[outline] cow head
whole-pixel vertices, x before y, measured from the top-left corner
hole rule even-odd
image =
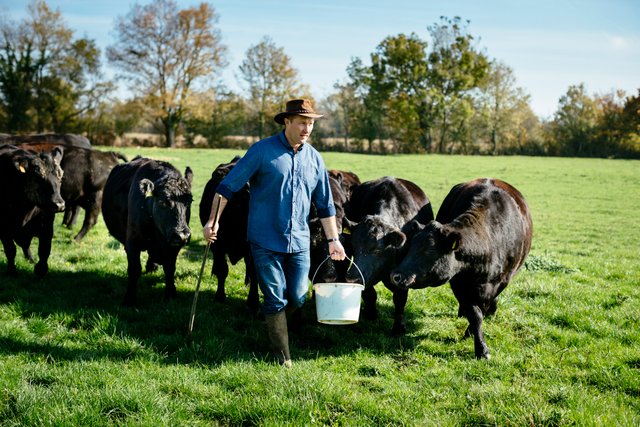
[[[417,289],[429,286],[439,286],[450,280],[459,270],[461,264],[456,255],[462,248],[462,236],[458,230],[449,225],[443,225],[436,221],[432,221],[425,226],[417,225],[417,227],[422,229],[415,234],[408,246],[408,251],[399,266],[392,271],[390,277],[393,284],[401,288],[412,288]]]
[[[388,275],[389,270],[399,258],[401,252],[406,240],[406,235],[401,231],[386,221],[380,215],[367,215],[357,224],[345,219],[344,225],[350,232],[350,243],[353,249],[353,261],[360,269],[351,268],[347,271],[346,280],[350,282],[361,282],[360,271],[364,277],[365,285],[372,286],[385,278],[385,271]]]
[[[155,227],[164,241],[173,247],[180,247],[188,243],[191,233],[189,226],[191,204],[193,199],[191,189],[193,174],[191,169],[187,166],[184,177],[180,177],[179,173],[166,175],[154,182],[145,178],[140,180],[139,188],[146,201],[145,206],[153,221]]]
[[[28,200],[43,210],[57,212],[63,211],[65,207],[65,203],[61,196],[60,191],[63,172],[60,166],[63,154],[62,150],[56,146],[49,154],[44,152],[36,154],[21,149],[14,158],[14,165],[19,174],[23,178],[24,186],[23,185],[24,193]]]

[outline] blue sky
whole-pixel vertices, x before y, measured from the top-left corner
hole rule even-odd
[[[539,0],[535,1],[501,0],[409,0],[405,1],[359,0],[300,0],[296,2],[281,0],[212,0],[224,44],[228,47],[228,65],[221,76],[229,87],[239,90],[236,77],[238,68],[248,48],[257,44],[266,34],[289,55],[303,82],[309,85],[315,97],[322,97],[331,92],[335,81],[346,79],[346,68],[353,57],[360,57],[367,63],[370,55],[384,38],[391,35],[416,33],[422,39],[428,40],[427,26],[439,22],[439,16],[457,16],[470,21],[469,30],[489,56],[499,60],[513,69],[518,85],[531,95],[531,107],[541,117],[550,117],[557,108],[558,101],[570,85],[584,83],[589,93],[608,93],[615,89],[625,90],[629,94],[636,94],[640,86],[640,0]],[[95,39],[103,51],[113,41],[114,17],[127,15],[134,0],[46,0],[49,6],[62,12],[65,21],[78,35]],[[18,21],[25,16],[27,0],[0,0],[0,14]],[[202,1],[177,0],[184,7],[198,4]],[[148,0],[138,0],[141,5]]]

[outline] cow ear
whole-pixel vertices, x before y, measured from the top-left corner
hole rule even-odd
[[[192,170],[188,165],[185,170],[184,176],[187,181],[190,185],[192,184],[193,176],[193,172]]]
[[[450,231],[449,233],[445,234],[445,247],[449,250],[454,252],[459,250],[461,245],[461,236],[459,232],[455,231]]]
[[[22,173],[26,173],[29,168],[29,163],[27,158],[23,157],[18,157],[14,159],[14,165],[17,170]]]
[[[403,227],[403,232],[408,236],[412,236],[416,234],[425,228],[426,225],[414,219],[415,220],[412,220]]]
[[[392,247],[396,249],[400,248],[405,244],[407,239],[405,234],[398,230],[394,230],[384,236],[383,241],[385,247]]]
[[[139,186],[141,193],[146,197],[144,198],[152,197],[153,195],[154,186],[153,182],[148,179],[145,178],[140,181]]]
[[[51,152],[51,154],[55,164],[60,165],[63,155],[63,150],[61,147],[55,146]]]
[[[350,220],[345,216],[344,216],[342,220],[342,228],[343,228],[342,232],[345,234],[351,234],[351,231],[356,227],[358,223]]]

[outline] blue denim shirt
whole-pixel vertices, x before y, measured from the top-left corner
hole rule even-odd
[[[311,203],[315,204],[320,218],[332,217],[336,213],[329,184],[328,175],[323,159],[315,148],[308,144],[303,144],[295,154],[287,140],[284,131],[253,144],[217,187],[217,192],[229,200],[247,181],[250,186],[250,195],[247,237],[249,241],[269,250],[288,253],[299,252],[310,248],[309,215]]]

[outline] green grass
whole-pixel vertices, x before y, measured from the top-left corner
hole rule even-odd
[[[486,320],[483,326],[492,357],[490,361],[474,360],[472,340],[461,339],[468,322],[457,317],[457,304],[448,286],[410,292],[406,311],[409,333],[401,338],[390,337],[393,308],[390,292],[378,285],[380,320],[345,326],[329,326],[316,323],[313,303],[305,306],[303,329],[291,334],[294,369],[282,370],[269,353],[264,322],[245,313],[244,263],[233,267],[228,282],[227,304],[214,304],[215,281],[206,273],[202,283],[192,343],[186,339],[188,320],[204,247],[197,214],[199,198],[213,168],[243,151],[229,150],[127,149],[123,152],[170,161],[182,171],[188,164],[194,171],[193,240],[179,255],[177,275],[178,300],[163,302],[163,273],[145,274],[139,284],[140,305],[133,310],[119,306],[126,286],[126,260],[123,247],[108,235],[102,219],[80,244],[71,241],[77,230],[63,229],[58,218],[49,274],[43,280],[33,276],[33,267],[18,254],[18,278],[0,277],[0,426],[45,425],[244,425],[294,426],[305,425],[456,425],[640,426],[640,243],[640,162],[621,160],[413,155],[383,156],[324,153],[327,167],[355,171],[363,181],[387,174],[412,180],[425,190],[436,210],[453,184],[488,175],[506,180],[522,191],[533,210],[534,242],[526,266],[502,294],[496,315]],[[0,253],[0,275],[7,269],[4,253]]]

